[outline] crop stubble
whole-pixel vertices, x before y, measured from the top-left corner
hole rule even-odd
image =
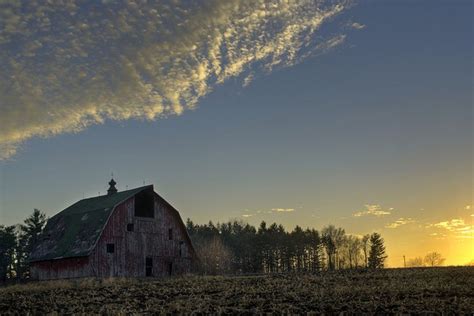
[[[376,271],[347,271],[325,272],[317,275],[311,274],[289,274],[246,276],[190,276],[167,279],[137,279],[80,280],[31,283],[0,288],[0,314],[84,313],[108,314],[151,313],[299,313],[315,312],[334,313],[346,312],[385,313],[406,313],[427,312],[455,314],[463,313],[474,314],[474,267],[450,267],[444,268],[391,269]]]

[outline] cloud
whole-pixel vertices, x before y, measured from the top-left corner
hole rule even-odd
[[[109,120],[121,121],[130,119],[151,120],[181,114],[186,110],[195,108],[199,99],[230,78],[246,75],[244,85],[250,84],[255,70],[270,72],[276,67],[288,67],[310,56],[328,51],[344,42],[345,35],[338,33],[323,35],[320,27],[351,6],[351,0],[305,0],[297,1],[259,0],[226,0],[192,1],[179,0],[147,1],[110,1],[80,0],[2,2],[0,13],[0,132],[0,160],[14,156],[20,145],[31,138],[78,132],[92,125],[101,124]]]
[[[394,229],[406,224],[413,223],[416,221],[411,218],[399,218],[399,219],[393,222],[386,225],[385,227],[387,228]]]
[[[294,208],[273,208],[271,209],[256,209],[258,210],[252,209],[245,209],[243,210],[243,214],[241,216],[246,218],[254,216],[265,216],[270,214],[281,213],[291,213],[296,211],[296,209]]]
[[[359,22],[355,22],[351,24],[351,27],[354,29],[361,30],[359,29],[363,29],[367,26],[366,25],[358,23]]]
[[[465,210],[470,210],[471,209],[471,205],[466,205],[465,208]]]
[[[274,212],[293,212],[296,210],[293,208],[272,208],[271,210]]]
[[[254,73],[252,72],[246,76],[243,81],[242,85],[243,87],[247,87],[254,79]]]
[[[463,219],[457,218],[459,219],[452,219],[448,221],[444,221],[433,224],[434,227],[443,228],[444,228],[451,231],[455,230],[460,227],[464,227],[465,225],[465,223]]]
[[[434,232],[435,233],[430,233],[430,236],[435,238],[438,239],[444,239],[448,236],[447,235],[442,233]]]
[[[356,211],[358,212],[353,213],[354,218],[355,217],[369,216],[374,216],[378,217],[388,215],[390,215],[394,208],[391,208],[387,210],[383,210],[381,206],[376,204],[366,204],[365,206],[366,210]]]
[[[445,232],[449,232],[457,238],[466,238],[470,239],[474,238],[474,225],[466,223],[464,219],[460,218],[452,218],[454,219],[439,222],[437,223],[427,225],[426,228],[433,228],[442,230]]]

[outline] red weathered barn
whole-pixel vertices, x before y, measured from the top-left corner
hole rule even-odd
[[[106,195],[81,200],[52,217],[48,221],[39,244],[30,257],[31,267],[31,277],[38,280],[84,277],[140,277],[151,276],[158,277],[192,272],[196,259],[196,254],[184,224],[177,210],[156,193],[151,185],[120,192],[116,191],[114,179],[109,182],[110,187]]]

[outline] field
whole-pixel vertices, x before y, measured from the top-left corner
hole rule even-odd
[[[163,313],[188,313],[192,312],[213,313],[299,313],[313,312],[320,313],[360,312],[365,313],[421,313],[473,314],[474,310],[474,268],[470,267],[391,269],[376,271],[343,271],[318,275],[293,275],[289,274],[265,276],[219,276],[215,277],[195,276],[179,277],[162,280],[141,280],[119,279],[95,280],[89,279],[70,281],[39,282],[0,288],[0,314],[33,314],[56,313],[62,314],[81,313],[122,314],[154,312]]]

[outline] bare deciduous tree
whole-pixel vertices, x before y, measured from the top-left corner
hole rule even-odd
[[[362,248],[362,240],[355,236],[349,235],[347,239],[348,247],[348,251],[349,267],[352,268],[356,267],[355,268],[359,267],[359,260],[361,252],[360,252]]]
[[[230,272],[231,264],[231,254],[229,250],[222,242],[220,238],[216,237],[210,239],[206,245],[201,245],[197,251],[199,256],[202,271],[206,274],[222,274]]]
[[[406,266],[409,267],[420,267],[424,266],[423,262],[423,258],[421,257],[415,257],[417,258],[412,258],[407,261]]]
[[[333,224],[323,228],[322,233],[322,240],[327,253],[328,262],[328,266],[329,270],[333,270],[337,267],[339,267],[338,249],[342,244],[344,240],[345,235],[345,231],[341,228],[336,228]]]
[[[425,264],[428,266],[434,267],[435,266],[442,266],[445,260],[440,253],[435,252],[431,252],[426,255],[424,259]]]
[[[365,266],[366,269],[368,266],[368,260],[369,244],[370,234],[367,234],[363,236],[361,242],[362,240],[362,248],[364,256]]]

